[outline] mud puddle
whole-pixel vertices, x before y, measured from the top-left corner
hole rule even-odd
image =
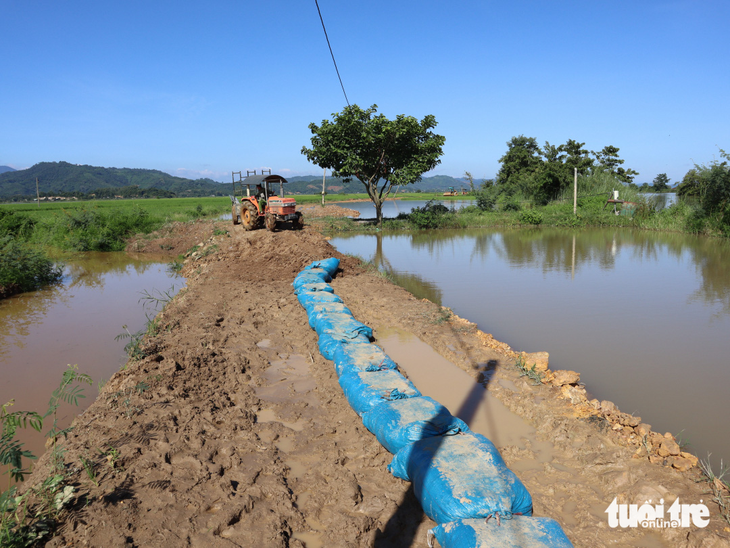
[[[606,491],[599,479],[586,472],[551,442],[540,439],[535,428],[509,409],[486,388],[494,381],[515,394],[519,390],[511,380],[496,379],[488,364],[484,364],[486,369],[478,382],[466,372],[439,354],[429,345],[410,333],[397,329],[383,328],[378,331],[378,343],[425,396],[430,396],[444,405],[454,414],[466,422],[472,430],[486,436],[498,447],[508,466],[523,482],[534,498],[535,516],[547,516],[557,520],[569,533],[571,528],[590,522],[603,524],[606,520],[605,510],[615,494]],[[656,548],[669,546],[659,535],[650,532],[636,535],[624,546],[638,546]],[[553,502],[546,504],[548,498]]]
[[[476,382],[472,377],[439,354],[430,346],[411,334],[400,330],[384,329],[378,331],[379,337],[377,342],[402,369],[423,394],[431,397],[445,406],[454,414],[466,422],[472,430],[486,436],[499,448],[512,445],[524,448],[527,442],[540,456],[539,462],[550,462],[552,457],[553,444],[537,441],[535,428],[531,426],[520,417],[509,410],[501,401],[490,395],[486,387],[491,380],[489,373],[484,376],[483,384]]]

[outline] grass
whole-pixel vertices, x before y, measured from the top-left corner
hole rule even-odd
[[[721,472],[717,476],[713,471],[710,462],[710,456],[709,454],[706,461],[700,460],[699,464],[701,473],[704,481],[707,481],[714,501],[718,504],[721,516],[726,523],[730,526],[730,484],[724,478],[730,468],[725,467],[722,461],[720,463]]]

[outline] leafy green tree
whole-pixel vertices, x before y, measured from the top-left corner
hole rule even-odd
[[[333,176],[342,177],[345,182],[355,177],[365,186],[368,195],[375,206],[378,223],[382,227],[382,205],[395,185],[405,185],[419,181],[422,175],[439,164],[446,138],[431,131],[437,124],[434,115],[427,115],[420,122],[412,116],[398,115],[395,120],[390,120],[382,114],[377,114],[377,104],[365,110],[356,105],[346,107],[339,113],[333,113],[333,121],[323,120],[319,126],[313,123],[308,126],[312,133],[311,148],[303,147],[301,151],[311,163],[333,170]]]
[[[656,176],[653,181],[654,192],[661,192],[669,188],[669,184],[670,180],[666,174],[667,173],[661,173]]]
[[[700,166],[700,190],[701,202],[703,209],[709,213],[725,213],[727,223],[730,224],[730,167],[727,162],[730,161],[730,155],[723,150],[720,152],[725,161],[721,162],[714,161],[710,166]]]
[[[536,172],[543,162],[541,155],[542,152],[535,138],[521,135],[507,142],[508,149],[504,156],[500,158],[501,167],[497,175],[496,181],[499,186],[513,186],[518,184],[519,180]]]
[[[583,175],[587,174],[594,165],[594,160],[588,155],[590,154],[588,150],[583,148],[586,144],[570,139],[563,145],[561,145],[562,151],[566,153],[565,164],[569,167],[571,172],[575,168],[577,168],[579,174]]]
[[[591,152],[595,157],[598,164],[597,167],[606,171],[612,174],[623,183],[631,183],[636,175],[640,174],[632,169],[627,169],[620,167],[625,161],[619,158],[618,153],[620,149],[614,146],[608,145],[603,148],[600,152]]]
[[[681,183],[676,187],[677,195],[682,197],[695,196],[700,196],[700,190],[701,180],[699,168],[691,168],[684,176]]]

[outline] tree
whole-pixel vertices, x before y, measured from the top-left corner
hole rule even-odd
[[[666,174],[667,173],[661,173],[656,176],[652,183],[654,188],[654,192],[661,192],[668,189],[670,180]]]
[[[693,196],[699,196],[700,194],[701,177],[699,168],[691,168],[684,176],[681,183],[677,187],[677,195],[682,197]]]
[[[434,115],[427,115],[420,122],[412,116],[399,115],[391,121],[382,114],[377,114],[377,104],[364,111],[357,105],[346,106],[340,113],[334,113],[332,121],[325,120],[318,126],[313,123],[308,126],[312,133],[312,148],[302,147],[301,151],[309,161],[323,168],[332,169],[334,177],[342,177],[346,183],[355,177],[365,186],[368,195],[375,206],[378,224],[382,227],[382,205],[394,185],[412,184],[420,180],[422,175],[439,164],[446,138],[431,131],[437,124]]]
[[[541,150],[535,138],[521,135],[507,142],[508,150],[503,157],[499,160],[502,165],[497,175],[497,184],[501,186],[513,185],[518,183],[520,179],[527,175],[534,174],[542,163]]]
[[[620,149],[614,146],[608,145],[603,148],[600,152],[592,152],[598,163],[598,167],[612,174],[622,182],[627,183],[631,183],[636,175],[640,174],[632,169],[627,169],[620,167],[625,161],[619,158],[618,153]]]

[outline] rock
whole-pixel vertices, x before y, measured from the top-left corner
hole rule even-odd
[[[665,460],[664,457],[662,457],[655,455],[650,455],[649,457],[649,461],[654,464],[664,464]]]
[[[586,391],[584,387],[566,385],[561,387],[561,393],[563,397],[570,400],[572,404],[576,405],[586,401]]]
[[[579,383],[580,377],[579,373],[573,371],[565,370],[559,370],[555,372],[553,383],[558,386],[571,385],[575,385]]]
[[[641,423],[635,427],[635,431],[637,435],[643,438],[644,436],[648,436],[651,432],[651,425],[645,423]]]
[[[692,461],[681,456],[672,456],[670,460],[672,467],[680,471],[685,472],[691,469],[695,465]]]
[[[606,414],[610,415],[618,413],[618,410],[614,403],[607,400],[602,400],[600,406],[601,406],[601,410]]]
[[[528,370],[535,364],[535,370],[539,372],[545,372],[548,370],[549,354],[548,352],[537,352],[533,353],[522,353],[522,356],[525,361],[525,364]]]
[[[621,413],[619,416],[619,421],[622,425],[630,427],[637,427],[641,422],[641,418],[625,413]]]
[[[665,438],[659,446],[657,450],[657,454],[662,457],[679,456],[681,451],[679,445],[673,440]]]
[[[680,456],[683,458],[692,462],[692,466],[696,466],[698,464],[699,460],[696,456],[690,453],[684,452],[680,452]]]

